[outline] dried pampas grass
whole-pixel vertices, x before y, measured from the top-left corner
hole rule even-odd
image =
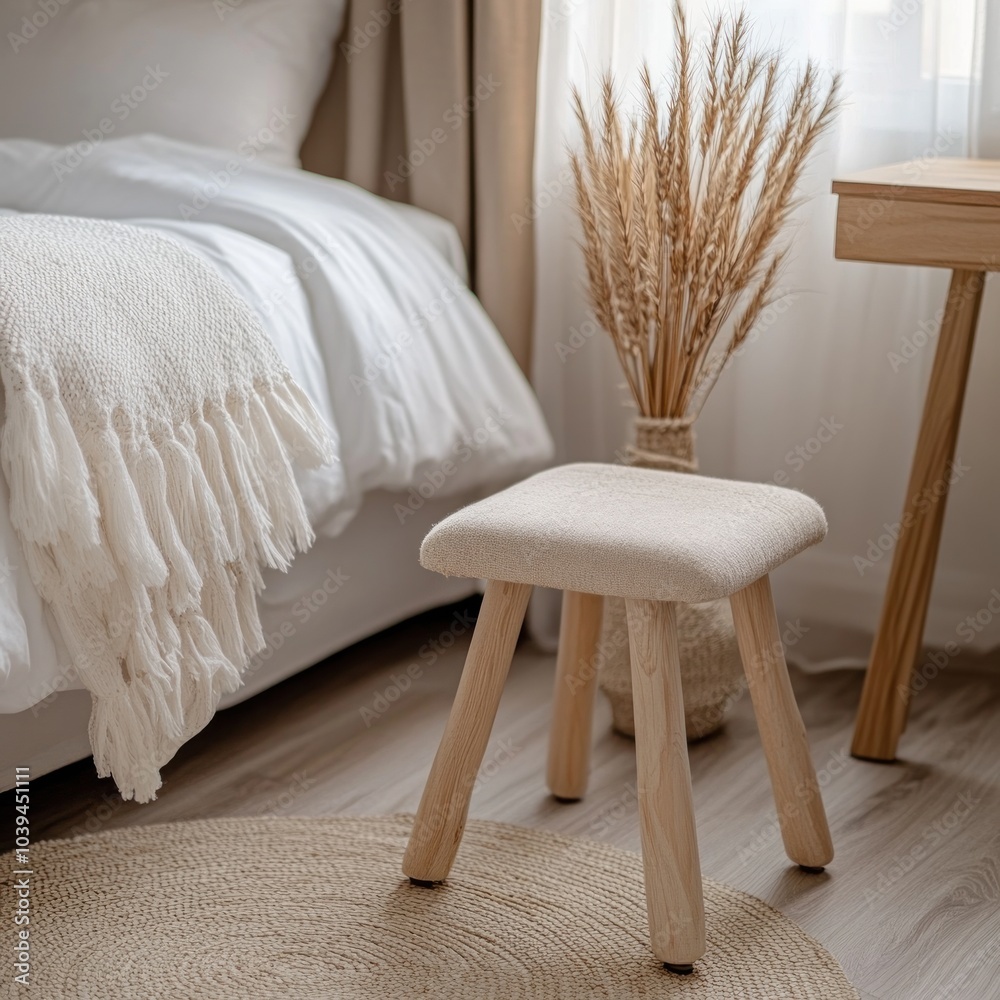
[[[642,75],[643,105],[634,117],[623,116],[610,72],[601,81],[600,107],[591,119],[577,90],[574,94],[576,114],[582,130],[582,148],[571,155],[590,297],[597,319],[610,334],[630,388],[643,417],[695,417],[718,376],[774,296],[789,246],[779,238],[796,204],[795,189],[809,154],[837,112],[839,78],[824,86],[816,64],[809,62],[786,91],[780,54],[755,48],[746,11],[732,18],[717,16],[698,55],[680,1],[673,7],[676,36],[673,71],[668,98],[662,104],[647,66]]]

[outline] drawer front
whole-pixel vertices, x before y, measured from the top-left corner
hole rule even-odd
[[[915,202],[890,198],[840,195],[838,205],[835,255],[840,259],[990,271],[1000,270],[1000,208]]]

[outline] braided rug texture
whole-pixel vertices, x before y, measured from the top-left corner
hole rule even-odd
[[[51,1000],[265,1000],[273,998],[391,1000],[396,998],[578,1000],[593,998],[673,997],[730,1000],[859,1000],[835,959],[795,924],[758,899],[711,880],[704,881],[709,948],[690,977],[665,973],[649,949],[640,857],[603,845],[498,823],[470,821],[450,881],[434,890],[411,886],[399,871],[411,819],[406,817],[342,819],[220,819],[116,830],[32,846],[31,994]],[[2,886],[4,912],[11,912],[11,886]],[[13,859],[8,854],[0,862],[9,872]]]

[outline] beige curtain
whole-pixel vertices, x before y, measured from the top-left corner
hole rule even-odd
[[[380,7],[367,0],[350,0],[344,33],[338,42],[333,73],[302,150],[304,168],[344,178],[386,197],[406,201],[449,219],[456,225],[470,259],[473,287],[524,370],[529,366],[533,305],[534,259],[531,227],[523,223],[531,203],[537,66],[542,0],[384,0]]]

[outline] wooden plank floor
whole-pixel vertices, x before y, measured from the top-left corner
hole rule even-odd
[[[704,873],[755,894],[789,915],[835,954],[866,1000],[997,1000],[1000,996],[1000,675],[943,673],[918,696],[902,749],[906,761],[886,766],[852,760],[848,750],[861,676],[847,671],[793,678],[823,786],[838,855],[825,876],[808,876],[791,867],[784,856],[750,704],[744,699],[723,733],[692,747],[691,758]],[[455,688],[470,630],[460,608],[422,616],[361,644],[217,717],[209,729],[191,741],[165,771],[165,785],[157,802],[142,807],[117,799],[112,782],[96,780],[89,760],[36,780],[32,786],[33,836],[38,839],[117,827],[210,816],[380,814],[414,811]],[[543,779],[553,658],[521,643],[473,802],[472,815],[545,828],[639,850],[633,743],[611,733],[607,705],[600,703],[590,791],[583,803],[561,806],[546,796]],[[13,816],[10,794],[3,796],[0,815]]]

